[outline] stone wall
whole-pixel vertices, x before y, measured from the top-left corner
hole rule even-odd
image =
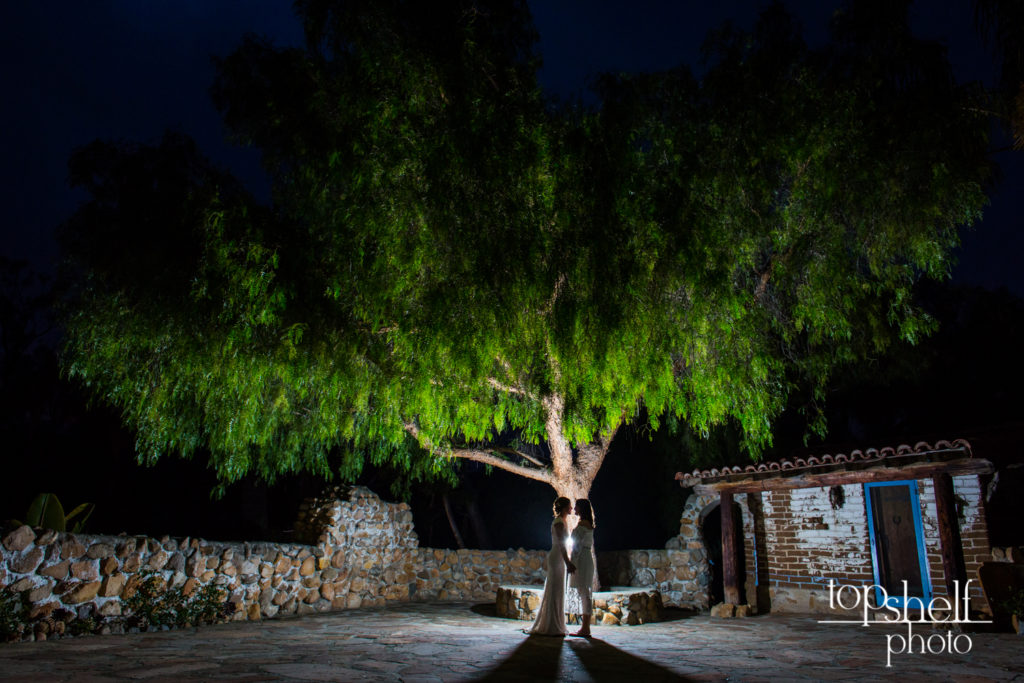
[[[615,587],[633,586],[653,588],[659,592],[665,605],[694,609],[708,609],[707,585],[709,576],[704,548],[690,548],[680,549],[675,547],[663,549],[612,551],[598,553],[598,571],[602,586]],[[677,538],[669,543],[674,546],[682,545]]]
[[[493,601],[500,583],[543,585],[545,551],[510,550],[502,551],[420,549],[407,503],[387,503],[365,488],[353,487],[305,504],[296,525],[306,543],[219,543],[193,538],[160,538],[59,533],[25,526],[8,531],[0,544],[0,585],[28,596],[31,620],[45,619],[58,610],[81,619],[106,617],[116,632],[123,609],[122,599],[132,593],[146,571],[157,573],[171,588],[181,587],[188,593],[210,583],[220,586],[235,607],[232,619],[241,620],[382,605],[392,601],[425,600],[470,600]]]
[[[196,538],[94,535],[62,533],[24,526],[8,531],[0,545],[0,585],[28,596],[31,621],[45,620],[57,612],[71,619],[106,618],[107,629],[122,630],[123,599],[132,593],[147,571],[155,573],[171,588],[182,588],[186,594],[211,583],[221,588],[235,608],[231,619],[242,620],[383,605],[393,601],[494,600],[500,584],[544,585],[546,550],[485,551],[420,548],[408,504],[386,502],[364,487],[337,489],[303,504],[295,528],[301,543],[218,543]],[[708,572],[703,544],[686,531],[662,549],[598,553],[601,581],[609,585],[648,587],[660,591],[666,605],[706,609]]]
[[[636,625],[659,622],[663,619],[663,604],[661,596],[657,590],[648,588],[628,589],[600,591],[593,593],[592,623],[604,625]],[[542,586],[513,586],[507,585],[499,587],[496,597],[496,613],[500,617],[532,622],[536,620],[542,603],[544,590]],[[579,614],[572,613],[574,608],[567,603],[568,623],[573,624],[581,623]]]
[[[708,515],[717,509],[720,501],[718,496],[692,494],[688,498],[682,511],[679,536],[669,541],[667,549],[684,549],[690,553],[690,565],[695,575],[695,582],[690,584],[674,604],[683,607],[702,609],[709,609],[711,574],[712,570],[708,560],[708,553],[704,535],[704,523]],[[749,503],[750,496],[743,494],[734,496],[734,504],[739,508],[742,527],[742,538],[736,539],[744,556],[746,581],[744,587],[747,603],[757,610],[757,590],[756,579],[758,568],[758,557],[755,544],[755,521]]]

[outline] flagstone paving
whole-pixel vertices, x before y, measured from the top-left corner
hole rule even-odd
[[[668,622],[630,627],[595,627],[593,640],[528,636],[521,630],[529,624],[496,617],[492,605],[404,603],[381,608],[163,632],[99,636],[0,645],[0,680],[7,681],[422,681],[772,681],[870,681],[891,677],[906,681],[1024,681],[1024,638],[1008,633],[970,633],[970,651],[964,654],[893,654],[892,668],[885,668],[887,635],[906,634],[906,627],[819,624],[813,617],[773,615],[731,620],[679,613]],[[914,627],[925,638],[937,633],[926,627]],[[961,638],[959,648],[964,651],[968,644]]]

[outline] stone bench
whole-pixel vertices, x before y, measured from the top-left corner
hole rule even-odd
[[[612,625],[635,625],[661,621],[663,617],[663,605],[660,592],[654,588],[613,586],[593,594],[594,608],[592,620],[593,624]],[[529,621],[535,620],[544,594],[543,586],[533,585],[502,585],[497,589],[496,606],[497,615],[501,617]],[[569,615],[569,623],[578,623],[578,615]]]

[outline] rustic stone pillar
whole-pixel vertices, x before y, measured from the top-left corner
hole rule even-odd
[[[938,526],[946,589],[950,599],[958,599],[955,581],[959,581],[961,591],[966,583],[966,572],[958,517],[956,508],[952,478],[947,472],[933,475],[933,483],[935,491]]]
[[[720,495],[720,516],[721,522],[724,601],[729,604],[739,604],[740,596],[738,576],[735,528],[735,523],[733,513],[733,496],[731,492],[723,491]]]

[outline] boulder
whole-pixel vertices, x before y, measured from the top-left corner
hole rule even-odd
[[[126,581],[126,575],[119,573],[104,577],[99,593],[100,597],[115,597],[120,595],[124,588]]]
[[[71,573],[72,577],[79,580],[88,582],[97,580],[99,576],[97,564],[94,560],[85,560],[71,564]]]
[[[34,547],[31,550],[13,558],[9,562],[9,566],[12,571],[18,573],[33,573],[43,560],[44,549],[39,547]]]
[[[30,620],[43,619],[47,618],[56,610],[60,608],[60,603],[53,601],[45,603],[37,604],[31,607],[28,615]]]
[[[165,568],[176,572],[183,572],[185,568],[185,558],[182,552],[173,552],[170,556],[166,565]]]
[[[35,587],[28,592],[27,598],[29,602],[34,604],[42,602],[51,597],[54,584],[51,580],[47,582]]]
[[[169,559],[170,555],[165,551],[161,549],[153,554],[149,559],[147,565],[149,569],[156,571],[163,569]]]
[[[86,554],[90,559],[105,559],[114,555],[114,550],[111,545],[104,543],[96,543],[89,548]]]
[[[122,613],[122,603],[118,600],[108,600],[99,609],[99,614],[103,616],[120,616]]]
[[[69,535],[62,540],[61,545],[61,559],[74,559],[81,558],[86,552],[86,547],[73,536]]]
[[[66,578],[68,575],[70,563],[66,560],[65,560],[58,563],[40,568],[37,573],[43,576],[45,576],[59,580]]]
[[[19,552],[23,550],[36,539],[36,535],[30,527],[26,525],[22,525],[11,532],[3,539],[3,545],[9,550],[15,552]]]
[[[55,530],[49,529],[45,529],[35,540],[36,546],[47,546],[51,544],[56,540],[58,534]]]
[[[90,601],[96,597],[101,586],[101,582],[96,581],[78,584],[64,596],[64,602],[70,604],[80,604]]]
[[[736,606],[729,603],[720,603],[711,608],[710,613],[710,617],[721,618],[730,618],[734,616]]]

